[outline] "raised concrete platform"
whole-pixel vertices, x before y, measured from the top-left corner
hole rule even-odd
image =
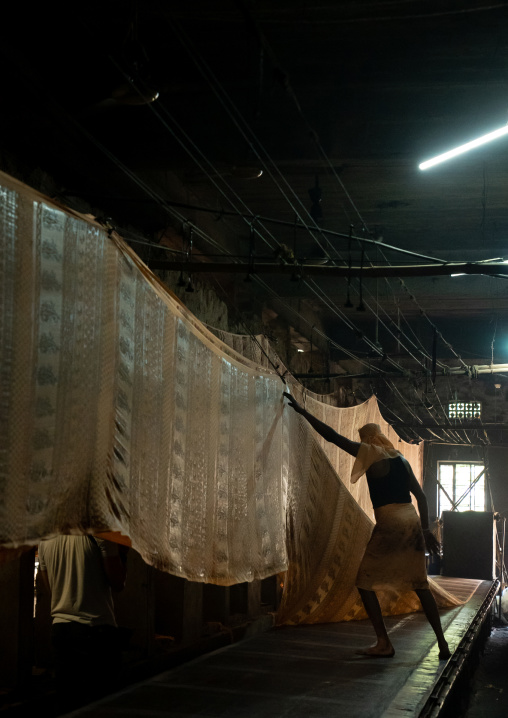
[[[110,718],[124,716],[169,716],[173,718],[203,717],[238,718],[287,718],[326,718],[334,716],[380,718],[442,715],[451,703],[460,672],[489,617],[497,586],[495,582],[438,578],[449,591],[466,597],[474,589],[472,597],[465,605],[442,612],[442,624],[454,654],[448,662],[439,661],[434,635],[422,613],[393,617],[386,620],[397,653],[393,658],[373,659],[355,655],[355,650],[373,643],[373,630],[367,621],[274,629],[203,656],[175,669],[165,672],[72,713],[80,717]]]

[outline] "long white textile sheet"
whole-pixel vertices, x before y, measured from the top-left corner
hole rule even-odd
[[[0,196],[2,301],[1,324],[1,393],[0,546],[16,547],[62,531],[115,530],[125,535],[148,563],[187,579],[227,584],[263,577],[287,568],[285,525],[288,463],[280,379],[248,362],[234,352],[222,353],[219,341],[190,315],[175,298],[165,291],[119,238],[110,238],[102,228],[56,207],[42,197],[4,176]]]
[[[99,225],[58,206],[6,175],[0,175],[1,366],[0,371],[0,547],[7,549],[36,544],[40,539],[62,532],[119,531],[149,564],[189,580],[228,585],[287,571],[290,561],[298,568],[298,578],[290,569],[282,608],[287,620],[299,622],[310,612],[305,599],[316,580],[326,594],[326,576],[339,571],[343,606],[352,601],[354,574],[372,527],[366,482],[349,485],[352,458],[316,437],[305,421],[283,403],[283,383],[250,339],[225,335],[220,340],[185,309],[117,236],[111,236]],[[287,383],[311,411],[354,440],[357,428],[370,420],[380,423],[420,475],[421,447],[402,443],[382,418],[374,398],[356,408],[338,409],[305,392],[290,376]],[[337,565],[337,545],[344,557]],[[241,343],[245,357],[235,349]]]

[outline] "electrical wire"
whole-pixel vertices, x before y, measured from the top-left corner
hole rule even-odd
[[[243,117],[209,66],[197,50],[179,23],[172,20],[167,21],[201,74],[208,83],[210,88],[215,95],[233,123],[249,146],[288,204],[295,215],[327,258],[332,259],[314,233],[320,233],[324,241],[334,250],[333,246],[326,236],[321,233],[321,229],[314,220],[303,203],[269,155],[269,154]],[[290,199],[282,185],[286,187],[288,192],[293,196],[294,202]],[[304,220],[304,215],[310,218],[312,225]],[[271,164],[269,166],[264,158],[263,154]],[[275,177],[274,172],[279,176],[281,182]],[[298,211],[296,204],[300,207]]]
[[[172,129],[163,119],[158,112],[154,112],[164,124],[165,127],[171,132],[173,136],[177,139],[175,134],[173,133]],[[199,163],[198,163],[200,167],[210,178],[210,179],[214,179],[209,175],[209,172]],[[339,312],[338,313],[340,317],[347,322],[347,319],[343,313]],[[371,348],[375,350],[376,348],[374,344],[369,340],[366,339],[371,347]],[[357,332],[359,331],[349,322],[348,323],[350,328]],[[391,362],[400,370],[402,370],[402,366],[401,368],[396,362]],[[247,205],[238,197],[244,206],[248,209]],[[193,159],[197,162],[196,157],[191,155]],[[186,139],[190,140],[186,134],[185,132]],[[183,144],[182,142],[182,146],[186,149],[188,149]],[[260,236],[263,236],[258,232],[256,233]],[[222,193],[222,189],[221,189],[217,187],[221,191]],[[119,67],[118,65],[118,69],[120,69]],[[217,186],[215,182],[214,184]],[[265,239],[264,236],[263,239]]]
[[[394,424],[400,425],[402,431],[411,432],[416,437],[419,442],[425,440],[417,432],[414,427],[408,425],[406,421],[399,417],[394,410],[381,400],[376,393],[376,399],[380,405],[383,409],[382,414],[386,412],[393,415],[395,418]]]
[[[280,369],[280,365],[275,365],[271,358],[257,338],[257,337],[251,330],[238,310],[233,306],[233,308],[237,322],[243,326],[247,334],[256,345],[272,367],[274,371],[281,379],[284,384],[286,384],[285,377],[287,373],[281,374],[278,370]],[[215,276],[214,281],[219,288],[219,289],[227,299],[228,297],[227,293]],[[218,331],[212,327],[207,328],[214,333]],[[228,304],[228,309],[231,309],[231,305]]]
[[[366,231],[369,231],[367,226],[357,207],[343,182],[337,173],[331,161],[324,150],[314,129],[309,122],[302,110],[301,105],[289,81],[287,73],[285,73],[286,81],[286,90],[294,102],[301,120],[302,119],[315,143],[321,155],[345,194],[363,226]],[[258,24],[246,8],[244,2],[239,2],[244,13],[250,21],[254,24],[260,40],[264,48],[270,55],[275,65],[280,66],[274,52],[267,41]],[[445,344],[455,355],[461,361],[459,354],[458,356],[449,343],[445,341],[442,335],[436,327],[431,323],[434,329],[438,332],[438,336],[443,340]],[[419,305],[420,312],[428,319],[428,317]],[[379,314],[375,316],[379,319]],[[382,256],[386,259],[383,253]]]
[[[200,56],[198,61],[197,51],[191,52],[191,47],[188,38],[185,38],[182,30],[180,29],[181,36],[180,39],[184,47],[191,56],[198,68],[207,80],[224,107],[244,138],[249,142],[258,159],[262,162],[269,175],[290,205],[293,210],[300,221],[303,222],[303,218],[275,178],[271,170],[266,164],[261,154],[257,152],[248,136],[228,107],[219,92],[220,88],[232,111],[238,114],[239,118],[251,133],[250,129],[238,112],[236,107],[215,77],[210,69]],[[302,205],[301,201],[294,192],[264,149],[258,139],[254,135],[254,139],[260,146],[262,151],[266,154],[274,169],[278,172],[290,191],[294,194],[295,198],[302,207],[304,212],[308,214],[307,209]],[[314,240],[325,255],[330,259],[332,259],[327,251],[313,233],[308,225],[305,225]],[[375,349],[375,345],[371,342],[371,348]],[[333,251],[336,252],[335,248],[327,241],[331,246]],[[402,368],[396,363],[394,364],[400,369]],[[340,256],[341,262],[345,260]],[[317,231],[320,228],[316,226]]]
[[[292,99],[297,109],[298,113],[308,130],[317,148],[319,153],[336,180],[339,184],[359,219],[365,231],[369,232],[369,228],[363,218],[340,176],[337,173],[333,164],[319,141],[319,137],[303,112],[301,105],[289,79],[288,73],[284,73],[286,80],[285,85],[287,93]],[[243,0],[238,0],[237,4],[239,4],[247,18],[254,26],[258,35],[260,42],[265,50],[269,55],[276,66],[280,67],[280,64],[271,46],[268,42],[257,21],[246,7]],[[447,347],[461,360],[459,356],[454,351],[450,344],[446,342],[433,323],[431,322],[432,328],[438,332],[438,336],[442,339]],[[430,321],[426,313],[418,306],[419,310],[428,321]],[[381,253],[384,259],[386,259],[382,251]],[[388,280],[385,277],[385,281],[389,284]]]
[[[223,249],[221,245],[214,240],[197,226],[190,222],[175,208],[167,205],[162,197],[133,172],[107,148],[101,143],[78,122],[74,121],[77,126],[89,140],[109,158],[120,169],[144,191],[156,201],[162,208],[183,223],[188,224],[198,233],[200,237],[208,242],[218,249]],[[322,332],[322,335],[339,349],[361,363],[361,359],[334,342]],[[275,292],[273,293],[279,298]]]
[[[174,216],[187,223],[191,224],[179,213],[169,209],[167,204],[161,196],[150,187],[134,173],[132,172],[122,163],[106,148],[100,143],[86,130],[81,125],[81,129],[94,143],[98,147],[119,167],[142,189],[163,208]],[[205,233],[200,231],[198,227],[195,227],[196,230],[203,239],[211,243],[218,248],[220,248],[219,244],[212,241],[210,237]],[[330,342],[342,350],[344,349],[330,340]],[[358,360],[351,352],[350,355]],[[322,248],[321,244],[318,241],[318,245]],[[146,243],[152,246],[152,243]],[[160,245],[154,245],[162,248]]]
[[[197,163],[201,170],[205,172],[213,183],[217,188],[222,193],[224,194],[222,190],[213,179],[213,178],[210,174],[205,168],[202,163],[198,161],[195,155],[195,152],[194,154],[190,152],[190,151],[186,145],[182,142],[181,141],[174,132],[172,128],[166,123],[164,119],[161,115],[153,106],[154,105],[149,105],[152,110],[164,125],[171,133],[177,140],[186,151],[188,151],[193,160]],[[317,242],[321,250],[325,252],[326,256],[330,257],[319,241],[318,241],[316,237],[313,236],[311,231],[311,234],[313,237]],[[183,130],[180,126],[179,129],[184,135],[187,140],[187,141],[192,142],[188,136]],[[292,208],[295,212],[297,211],[293,204],[291,203],[289,199],[286,195],[284,195],[287,201],[289,201]],[[397,363],[390,359],[394,365],[395,366],[400,370],[402,370],[402,366],[401,368]],[[113,57],[111,58],[117,68],[121,71],[121,67],[117,64]],[[368,341],[372,349],[376,349],[375,345],[372,342]],[[193,144],[195,150],[197,150],[197,147],[194,142]],[[243,201],[238,197],[244,206],[247,207]],[[303,221],[300,215],[296,215],[299,217],[300,221]],[[177,124],[173,117],[172,119],[174,121],[176,125]],[[201,154],[204,159],[204,156],[202,152]],[[166,110],[166,113],[169,117],[169,112],[168,114]],[[212,167],[213,170],[216,171],[215,168]],[[414,357],[413,357],[417,362],[418,360]],[[262,238],[266,241],[264,237]],[[260,160],[262,159],[260,156]],[[332,245],[332,249],[334,249],[333,247]]]
[[[397,368],[401,369],[400,365],[399,365],[395,362],[392,361],[394,360],[390,360]],[[376,349],[375,345],[371,342],[370,343],[371,348]],[[421,362],[412,355],[415,360],[422,366]],[[344,321],[344,317],[343,313],[339,313],[340,316],[341,314],[341,317]],[[351,325],[352,324],[349,324],[350,328],[352,328]],[[388,328],[388,327],[386,328],[390,331]]]
[[[220,84],[208,65],[192,46],[191,42],[184,32],[181,27],[173,27],[184,47],[211,88],[236,126],[264,166],[272,179],[301,222],[305,224],[306,228],[323,253],[331,260],[330,256],[308,225],[304,223],[303,218],[275,178],[272,172],[254,146],[253,141],[257,142],[261,150],[268,158],[271,164],[305,212],[312,219],[303,204],[284,177],[239,112],[229,96]],[[343,190],[347,195],[366,230],[366,225],[343,183],[335,172],[332,164],[318,141],[321,153],[334,172]],[[310,127],[302,111],[295,94],[291,88],[291,94],[304,121]],[[160,116],[154,107],[149,105],[153,112]],[[335,251],[329,240],[325,237],[326,241],[331,247]],[[416,361],[423,367],[422,363],[413,356]],[[314,221],[316,231],[320,229]],[[242,128],[238,119],[243,123],[244,127]],[[171,132],[170,127],[165,124]],[[440,331],[438,335],[442,338]],[[244,132],[245,127],[248,133]],[[459,355],[455,355],[460,359]],[[445,342],[450,347],[452,346]]]
[[[295,17],[294,10],[291,11],[291,22],[300,25],[315,25],[332,24],[339,25],[362,24],[384,22],[392,22],[404,20],[408,20],[412,21],[420,19],[461,16],[499,9],[506,9],[508,5],[506,2],[500,2],[489,5],[483,5],[469,8],[453,9],[422,13],[414,13],[403,15],[379,15],[345,18],[323,17],[324,12],[322,7],[318,18],[301,18]],[[281,19],[274,18],[272,12],[269,18],[264,18],[263,22],[273,24],[288,23],[289,19],[285,17]],[[335,3],[325,9],[337,9]],[[282,8],[281,13],[288,12]],[[354,3],[355,8],[358,3]]]
[[[164,127],[176,141],[187,153],[213,185],[235,210],[235,215],[243,220],[248,224],[254,227],[254,231],[272,250],[275,248],[267,239],[264,235],[259,232],[252,219],[249,220],[235,205],[231,197],[227,195],[225,191],[216,180],[215,177],[220,177],[220,173],[199,149],[175,119],[162,104],[163,112],[159,112],[155,105],[149,104],[149,109],[154,114]],[[232,187],[221,178],[222,182],[244,208],[249,209],[245,203]],[[163,114],[167,116],[175,126],[188,144],[184,143],[183,139],[179,136],[165,119]],[[266,227],[262,226],[278,247],[280,245],[274,236]],[[121,67],[112,56],[109,57],[112,62],[119,71],[123,72]],[[252,212],[249,211],[250,217],[255,218]],[[206,168],[204,163],[208,164],[208,169]],[[127,75],[124,76],[128,79]]]
[[[332,171],[359,217],[364,227],[367,229],[366,225],[358,210],[342,181],[337,175],[333,166],[320,144],[316,134],[312,131],[311,135],[316,142],[319,150]],[[291,87],[290,86],[291,95],[302,118],[308,127],[312,130],[307,120],[303,114],[301,107],[296,96]],[[453,350],[453,348],[449,344],[445,342],[446,345]],[[266,46],[266,40],[263,35],[263,37]],[[465,364],[463,362],[463,367],[467,368]],[[439,332],[439,335],[442,339],[442,336]],[[259,27],[257,27],[258,33],[259,31]],[[318,241],[318,245],[322,248]],[[244,7],[243,3],[240,4]],[[460,357],[456,354],[455,354],[460,359]]]
[[[301,216],[296,210],[294,206],[288,198],[287,196],[282,190],[278,184],[273,176],[273,175],[270,171],[270,177],[271,175],[272,179],[281,190],[286,200],[289,201],[290,205],[295,212],[300,221],[303,221]],[[315,240],[320,248],[325,254],[327,256],[329,256],[327,251],[326,251],[322,245],[313,234],[308,227],[306,228],[310,230],[309,231],[314,240]],[[423,368],[423,364],[413,355],[411,355],[413,359],[415,359]],[[389,359],[397,368],[401,369],[400,365],[399,365],[395,362],[392,361],[394,360]],[[372,313],[379,319],[379,315],[376,313],[369,307]],[[394,336],[390,329],[383,323],[383,324],[388,331]],[[374,344],[373,345],[371,341],[371,346],[374,350],[376,348]],[[341,181],[341,185],[345,191],[345,187],[344,187],[342,182]],[[262,160],[261,156],[258,155],[258,157],[261,161]],[[170,129],[168,125],[168,129],[172,130]],[[238,123],[236,123],[237,125],[238,128]],[[245,136],[244,134],[245,139],[247,139]],[[441,333],[440,336],[442,336]],[[457,355],[456,355],[457,357],[459,356]]]
[[[312,324],[314,333],[325,339],[328,343],[344,353],[352,359],[353,359],[370,370],[372,369],[380,374],[385,373],[382,369],[372,367],[370,364],[351,351],[339,344],[321,330]],[[287,309],[297,316],[305,324],[311,326],[311,320],[308,319],[288,303],[258,276],[254,274],[253,279],[259,284],[281,304]]]
[[[178,138],[176,138],[175,133],[173,133],[171,129],[167,123],[165,123],[163,118],[161,117],[159,113],[156,112],[156,113],[159,117],[159,119],[163,122],[167,129],[169,129],[178,141]],[[324,251],[326,255],[328,254],[321,244],[314,235],[310,232],[316,242],[322,251]],[[221,188],[214,182],[213,177],[212,178],[208,172],[207,173],[208,175],[211,180],[216,187],[223,193]],[[193,160],[198,164],[203,171],[204,169],[204,168],[201,164],[196,158],[197,157],[193,156]],[[346,188],[345,187],[340,179],[341,178],[338,178],[343,189],[343,190],[347,192]],[[370,309],[374,315],[378,318],[379,318],[379,315],[372,311],[374,310]],[[398,364],[395,362],[393,362],[396,367],[400,368]],[[298,218],[299,216],[300,221],[303,221],[300,215],[297,213]],[[294,211],[295,209],[291,202],[290,203],[291,206]],[[297,104],[298,107],[301,113],[301,109],[298,103]],[[348,194],[348,197],[352,203],[352,199]],[[188,140],[189,139],[185,132],[184,134]],[[286,195],[283,193],[286,199],[289,201]],[[180,128],[179,128],[182,133],[184,131]],[[186,146],[186,151],[189,151],[187,147]],[[242,200],[242,205],[243,203],[245,207],[246,206],[243,202]],[[372,345],[374,349],[374,344],[373,346],[371,342],[371,347]],[[326,158],[328,162],[329,162],[328,158]],[[307,229],[311,230],[308,227],[307,226]],[[273,176],[272,174],[272,179],[274,179]],[[238,197],[238,199],[239,199],[241,200],[242,199]],[[387,325],[383,325],[387,328],[389,328],[385,326]],[[412,357],[415,359],[416,359],[414,356]],[[190,152],[191,156],[193,155]],[[329,163],[330,165],[331,167],[331,163]],[[364,222],[363,224],[366,226]],[[263,240],[264,238],[266,242],[266,240],[264,237]],[[214,170],[216,169],[214,168],[213,168]],[[419,362],[420,364],[422,363],[420,362]],[[296,101],[296,96],[295,99]],[[280,185],[279,188],[280,190]],[[457,356],[459,359],[458,355]]]

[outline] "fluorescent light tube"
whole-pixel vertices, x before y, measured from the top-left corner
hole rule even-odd
[[[424,170],[449,159],[466,152],[474,148],[498,138],[504,135],[508,134],[508,123],[506,126],[482,136],[474,140],[426,161],[419,164],[419,169]]]

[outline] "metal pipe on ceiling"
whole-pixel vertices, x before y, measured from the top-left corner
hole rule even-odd
[[[364,267],[354,266],[339,266],[296,264],[253,263],[249,265],[244,263],[222,262],[191,262],[153,259],[148,262],[150,269],[173,271],[183,271],[191,273],[234,274],[285,274],[292,275],[298,271],[302,276],[335,277],[360,277],[365,278],[434,276],[471,275],[483,275],[496,276],[508,279],[508,265],[503,263],[486,264],[482,263],[445,263],[438,265],[371,266]]]
[[[352,240],[360,244],[375,245],[380,246],[384,249],[390,251],[427,260],[438,263],[442,261],[438,258],[395,246],[387,244],[378,240],[328,229],[315,225],[310,222],[307,224],[300,222],[289,221],[261,215],[253,215],[250,213],[240,213],[236,211],[230,211],[196,205],[165,200],[165,204],[169,206],[217,215],[221,218],[224,217],[234,217],[249,220],[254,224],[258,223],[263,224],[274,224],[280,226],[286,227],[292,230],[303,230],[307,231],[311,230],[317,233],[346,240]],[[134,198],[129,198],[128,202],[140,202]],[[118,198],[101,197],[100,200],[109,199],[113,199],[118,200]],[[150,202],[154,200],[143,199],[142,202]]]
[[[508,364],[474,365],[466,367],[450,367],[445,370],[436,371],[436,376],[465,375],[475,376],[481,374],[494,374],[508,372]],[[359,373],[338,373],[328,374],[306,373],[297,373],[293,374],[294,378],[299,379],[317,379],[321,380],[326,379],[358,379],[373,378],[382,374],[376,367],[372,367],[372,371]],[[409,368],[406,373],[398,372],[389,372],[383,371],[382,376],[384,377],[388,376],[391,378],[408,378],[408,374],[413,374]]]

